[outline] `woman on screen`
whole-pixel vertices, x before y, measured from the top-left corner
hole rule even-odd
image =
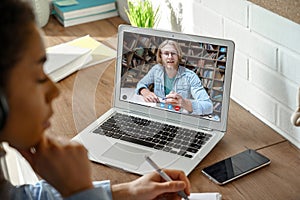
[[[157,62],[159,63],[152,67],[150,71],[137,83],[136,94],[142,95],[146,102],[161,102],[162,98],[164,103],[182,108],[192,114],[199,115],[204,115],[211,114],[213,110],[213,105],[198,76],[192,71],[184,67],[179,65],[182,57],[182,51],[178,43],[172,40],[166,40],[158,46],[157,57]],[[150,91],[149,86],[154,83],[154,92]]]

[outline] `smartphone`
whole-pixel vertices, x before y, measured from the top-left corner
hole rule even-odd
[[[247,149],[247,150],[225,159],[203,169],[202,171],[207,177],[213,181],[218,184],[223,185],[229,182],[247,174],[258,169],[267,165],[271,162],[268,158],[252,149]]]

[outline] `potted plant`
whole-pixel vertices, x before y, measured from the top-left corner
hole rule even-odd
[[[152,4],[149,0],[128,0],[128,9],[124,9],[132,26],[141,27],[152,28],[157,24],[158,20],[158,16],[159,6],[155,9]]]

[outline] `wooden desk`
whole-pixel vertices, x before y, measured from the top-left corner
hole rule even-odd
[[[233,101],[231,101],[229,112],[228,131],[226,135],[213,150],[196,168],[189,176],[192,186],[192,192],[212,192],[217,191],[223,194],[223,199],[262,199],[266,200],[283,199],[300,199],[300,150],[295,147],[289,142]],[[57,86],[61,91],[60,96],[55,100],[53,105],[55,113],[51,120],[52,126],[46,133],[62,137],[71,138],[111,107],[111,101],[113,93],[115,61],[111,61],[88,68],[72,75],[57,84]],[[252,148],[257,150],[271,159],[271,164],[264,168],[223,186],[219,186],[213,183],[200,172],[202,168],[219,160],[244,150],[247,148]],[[93,37],[107,44],[111,44],[117,42],[110,37],[117,35],[117,26],[124,22],[119,17],[113,18],[67,28],[63,28],[55,19],[51,18],[49,24],[44,28],[47,47],[71,40],[75,38],[89,34]],[[93,177],[94,180],[110,179],[113,184],[122,182],[131,181],[139,176],[131,174],[118,169],[108,167],[100,164],[92,163]]]

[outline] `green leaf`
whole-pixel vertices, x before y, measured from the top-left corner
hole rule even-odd
[[[139,27],[145,27],[152,28],[158,21],[158,15],[159,7],[158,7],[154,10],[152,3],[148,0],[127,0],[128,6],[128,11],[126,8],[125,11],[126,13],[131,24],[131,25]]]

